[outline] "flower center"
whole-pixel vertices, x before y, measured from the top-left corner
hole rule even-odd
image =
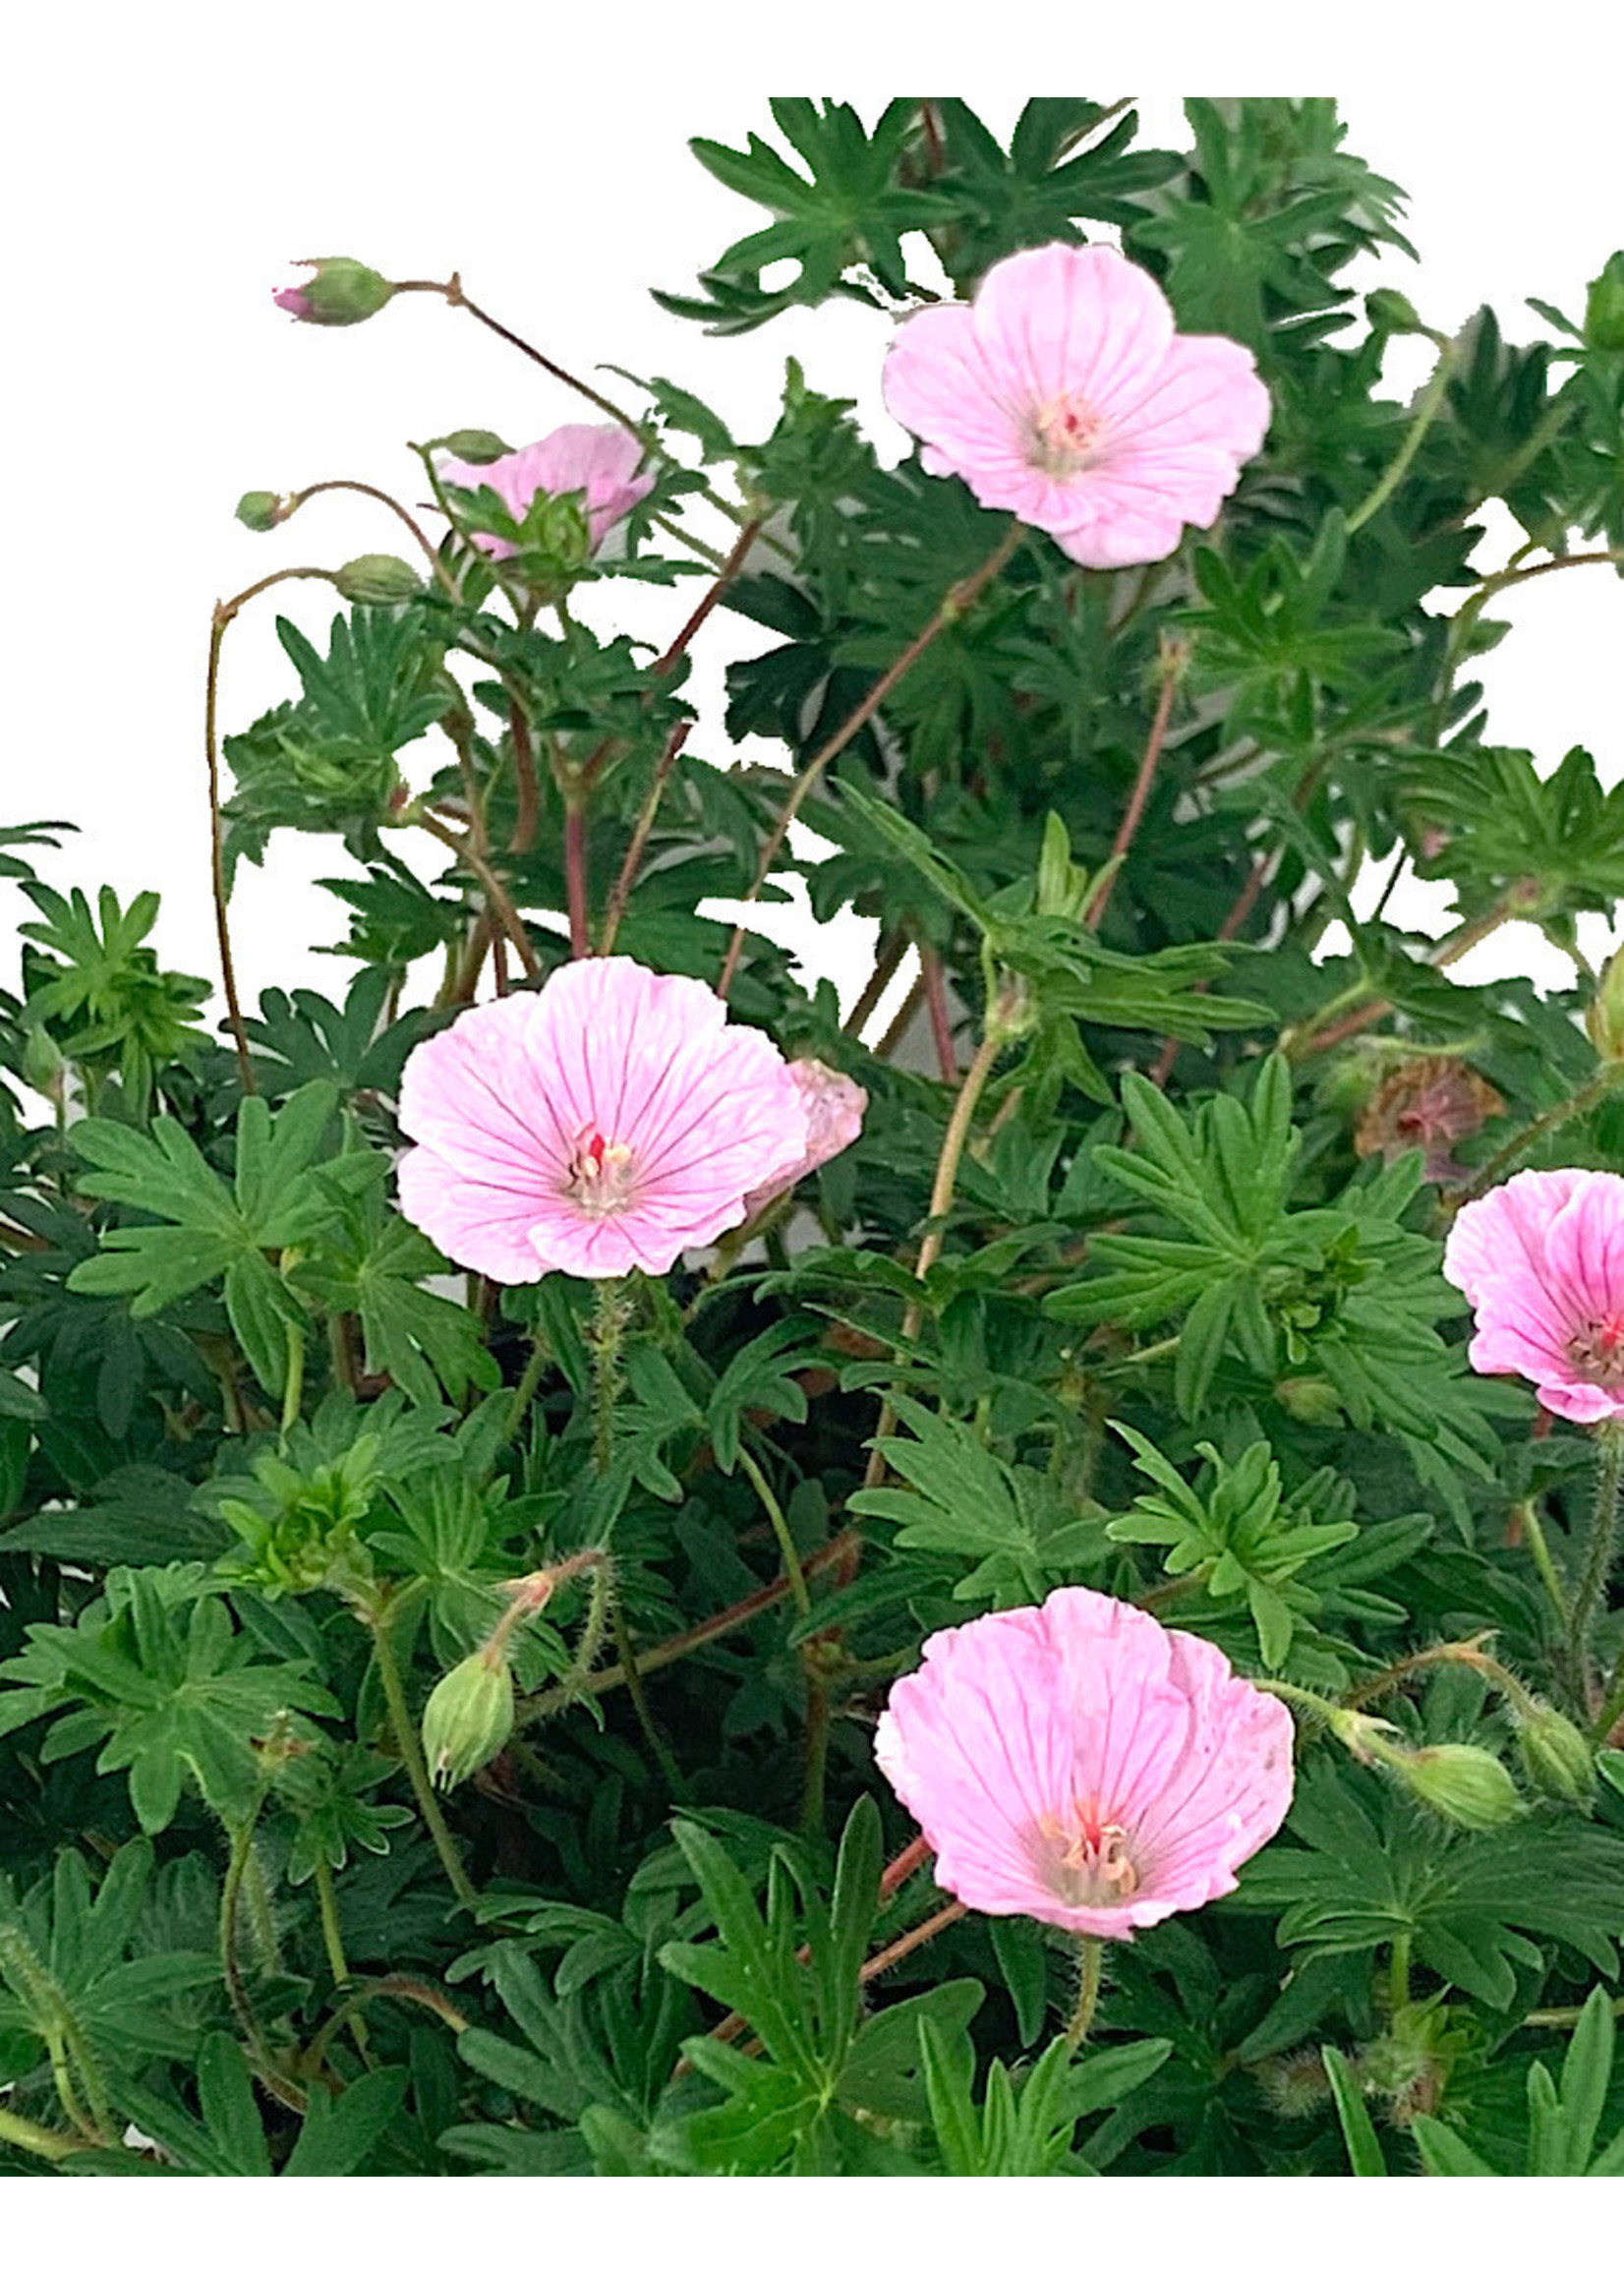
[[[1045,1877],[1062,1901],[1079,1906],[1101,1906],[1129,1899],[1139,1890],[1140,1873],[1131,1853],[1129,1836],[1122,1824],[1102,1820],[1098,1801],[1073,1801],[1070,1828],[1051,1815],[1039,1819]]]
[[[1592,1320],[1569,1340],[1569,1355],[1577,1370],[1591,1381],[1612,1385],[1624,1382],[1624,1312],[1611,1312],[1598,1320]]]
[[[600,1132],[590,1126],[579,1133],[569,1161],[566,1190],[583,1213],[598,1219],[623,1210],[632,1196],[632,1153],[625,1143],[608,1141]]]
[[[1062,478],[1084,470],[1099,459],[1107,423],[1082,397],[1064,393],[1039,410],[1032,419],[1031,462],[1045,472]]]

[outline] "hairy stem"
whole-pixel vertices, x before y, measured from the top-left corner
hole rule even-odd
[[[434,1792],[393,1648],[390,1610],[383,1606],[373,1617],[374,1650],[392,1732],[422,1817],[458,1902],[472,1909],[479,1899]]]
[[[1073,2053],[1083,2044],[1092,2025],[1098,2002],[1102,1973],[1103,1946],[1097,1937],[1083,1935],[1076,1938],[1078,1968],[1078,1987],[1075,2003],[1065,2032],[1065,2043]]]

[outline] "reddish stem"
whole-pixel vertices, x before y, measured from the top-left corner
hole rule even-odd
[[[1170,643],[1164,648],[1161,664],[1162,685],[1146,745],[1130,798],[1111,848],[1110,861],[1119,865],[1134,840],[1147,803],[1167,730],[1184,652]],[[1089,930],[1097,929],[1106,911],[1120,868],[1113,866],[1093,895],[1083,919]]]
[[[587,888],[585,822],[582,806],[573,797],[566,806],[564,825],[564,854],[571,956],[576,959],[584,958],[590,951]]]
[[[951,1085],[957,1085],[959,1078],[956,1047],[947,1001],[945,981],[941,958],[934,949],[922,946],[920,950],[921,971],[936,1052],[943,1080]]]

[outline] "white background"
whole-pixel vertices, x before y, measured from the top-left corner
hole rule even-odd
[[[1551,1],[1512,24],[1479,7],[1400,0],[1344,8],[1079,5],[889,11],[874,0],[818,0],[817,7],[469,5],[46,6],[37,1],[5,36],[7,265],[6,713],[0,747],[0,820],[63,815],[83,830],[50,877],[164,892],[160,944],[170,964],[212,974],[200,723],[209,606],[274,564],[395,547],[373,508],[320,499],[280,534],[256,539],[230,520],[239,493],[347,474],[415,493],[404,438],[483,423],[523,443],[577,408],[465,318],[416,300],[352,332],[300,329],[268,303],[299,254],[347,251],[402,275],[462,269],[471,291],[568,364],[613,362],[681,379],[753,433],[769,420],[784,353],[800,355],[815,385],[858,396],[886,452],[904,447],[877,405],[885,320],[839,308],[785,321],[743,342],[716,342],[654,309],[647,285],[680,288],[752,218],[685,153],[690,133],[735,141],[766,123],[764,88],[829,84],[865,106],[920,81],[964,90],[997,125],[1026,91],[1084,86],[1108,99],[1157,73],[1180,88],[1342,91],[1354,147],[1413,193],[1408,225],[1425,265],[1387,270],[1444,329],[1491,298],[1515,338],[1535,333],[1519,303],[1533,292],[1578,313],[1584,286],[1624,233],[1617,180],[1617,34],[1603,10]],[[222,2238],[242,2273],[283,2263],[296,2223],[330,2264],[361,2244],[404,2269],[502,2256],[682,2267],[770,2250],[776,2269],[827,2263],[856,2220],[880,2262],[980,2267],[1011,2232],[1005,2197],[870,2190],[786,2221],[760,2191],[662,2193],[660,2248],[650,2252],[647,2196],[466,2192],[285,2189],[262,2199],[104,2185],[99,2193],[9,2195],[7,2241],[48,2236],[56,2263],[217,2264]],[[1050,2195],[1027,2208],[1036,2252],[1106,2254],[1150,2274],[1198,2244],[1203,2268],[1251,2267],[1292,2207],[1352,2245],[1415,2248],[1470,2204],[1439,2189],[1294,2194],[1189,2182],[1176,2189],[1096,2195],[1057,2225]],[[1624,607],[1606,571],[1582,569],[1526,585],[1500,605],[1520,630],[1485,666],[1498,738],[1534,748],[1544,767],[1584,739],[1612,780],[1624,769],[1617,678]],[[338,935],[337,905],[308,887],[332,854],[291,836],[279,841],[268,879],[249,871],[235,913],[245,989],[342,979],[303,943]],[[265,611],[231,633],[223,719],[242,725],[288,684]],[[1494,2193],[1492,2226],[1472,2219],[1474,2263],[1486,2269],[1524,2258],[1550,2201],[1526,2187]],[[1506,932],[1461,968],[1566,969],[1534,935]],[[639,595],[649,637],[669,636],[686,596]],[[699,687],[714,696],[734,625],[710,625]],[[730,762],[713,708],[689,748]],[[1155,140],[1180,132],[1170,98],[1143,104]],[[813,942],[808,962],[832,969],[842,954]],[[1353,2261],[1315,2240],[1329,2274]],[[0,941],[23,906],[0,902]]]

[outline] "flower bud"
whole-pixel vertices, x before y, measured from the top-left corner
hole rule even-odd
[[[1619,950],[1609,959],[1584,1017],[1587,1033],[1599,1059],[1612,1064],[1624,1063],[1624,950]]]
[[[1428,329],[1405,294],[1389,288],[1379,288],[1366,295],[1365,313],[1372,329],[1382,334],[1425,334]]]
[[[1595,1785],[1595,1760],[1590,1741],[1583,1731],[1553,1708],[1542,1704],[1519,1724],[1516,1735],[1522,1762],[1530,1782],[1540,1792],[1553,1799],[1589,1807]]]
[[[1583,334],[1586,346],[1612,351],[1624,350],[1624,251],[1618,251],[1610,257],[1599,276],[1589,285]]]
[[[247,528],[258,533],[266,533],[280,524],[291,509],[290,502],[273,493],[256,491],[244,494],[235,510],[235,518]]]
[[[341,565],[335,573],[334,582],[341,596],[352,603],[385,606],[408,601],[423,590],[422,581],[409,563],[397,556],[381,554],[369,554],[357,557]]]
[[[422,1725],[423,1744],[431,1774],[437,1784],[447,1789],[467,1779],[502,1750],[513,1730],[515,1719],[513,1684],[503,1652],[487,1648],[469,1656],[440,1679],[426,1704]]]
[[[275,304],[300,321],[325,326],[341,326],[361,322],[380,312],[392,297],[395,287],[377,271],[348,257],[326,257],[299,263],[314,271],[305,283],[273,293]]]
[[[67,1060],[54,1040],[40,1024],[30,1024],[27,1029],[21,1065],[22,1077],[28,1086],[59,1107],[66,1097]]]
[[[470,464],[484,466],[513,454],[509,445],[489,430],[458,430],[442,437],[436,446],[442,447],[457,459]]]
[[[1483,1832],[1509,1825],[1523,1807],[1510,1775],[1498,1758],[1477,1747],[1463,1744],[1443,1744],[1407,1752],[1394,1746],[1381,1755],[1419,1801],[1467,1831]]]
[[[1328,1428],[1336,1425],[1342,1415],[1342,1402],[1340,1394],[1326,1377],[1317,1375],[1287,1376],[1276,1384],[1275,1397],[1295,1419],[1306,1426]]]

